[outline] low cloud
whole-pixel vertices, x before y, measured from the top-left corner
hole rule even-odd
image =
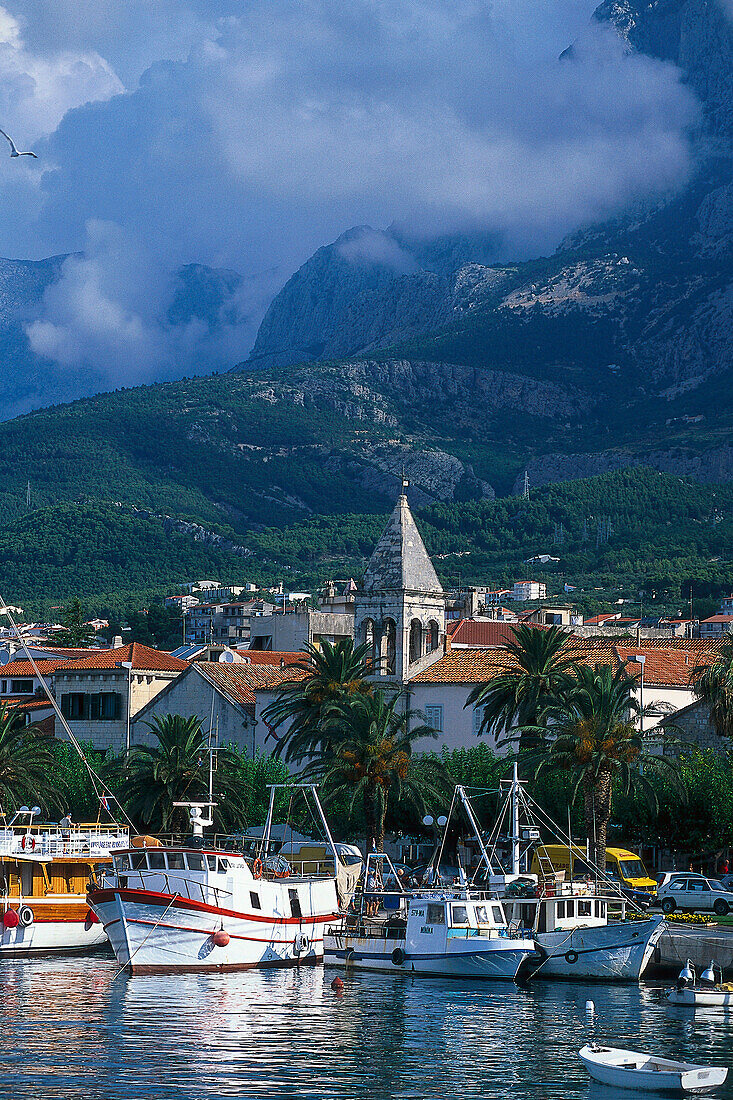
[[[590,22],[595,0],[428,0],[285,0],[196,3],[160,1],[169,25],[126,22],[128,42],[116,47],[98,19],[88,34],[100,63],[82,106],[78,79],[66,113],[41,146],[38,169],[0,173],[0,255],[42,255],[85,249],[85,260],[68,260],[61,285],[47,296],[43,316],[28,330],[34,347],[63,364],[95,358],[111,376],[149,378],[198,353],[203,338],[192,322],[172,327],[164,321],[172,271],[189,262],[232,268],[244,275],[245,298],[222,346],[243,339],[231,360],[244,358],[267,295],[315,250],[353,225],[398,226],[403,233],[426,237],[457,231],[489,233],[498,242],[497,259],[521,258],[553,249],[568,231],[683,183],[691,170],[687,134],[697,107],[675,66],[629,52],[610,27]],[[64,106],[40,86],[26,106],[53,120]],[[68,54],[81,57],[85,30],[78,19],[63,32]],[[51,42],[36,33],[31,41],[46,64],[61,64]],[[42,0],[16,0],[11,9],[29,22]],[[153,49],[162,57],[137,78],[134,74]],[[120,24],[125,4],[99,1]],[[384,249],[376,234],[356,251]],[[402,256],[382,253],[380,260],[399,268]],[[124,70],[128,88],[118,91],[116,69]],[[558,60],[571,40],[572,57]]]

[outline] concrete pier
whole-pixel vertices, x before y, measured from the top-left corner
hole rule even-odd
[[[733,928],[726,929],[713,925],[690,926],[670,923],[655,949],[645,977],[679,972],[689,958],[698,972],[707,967],[712,959],[726,971],[728,977],[733,976]]]

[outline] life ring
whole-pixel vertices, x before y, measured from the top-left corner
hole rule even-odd
[[[28,927],[33,924],[35,918],[33,911],[28,905],[24,905],[19,908],[18,915],[20,925],[24,927]]]
[[[291,873],[289,869],[276,873],[276,877],[280,879],[284,879],[290,877]]]
[[[569,964],[573,964],[577,962],[579,956],[577,951],[573,950],[569,950],[569,951],[565,953],[564,958]]]
[[[294,949],[295,953],[299,954],[304,951],[307,951],[310,946],[310,941],[308,936],[301,932],[296,934],[294,941]]]
[[[392,953],[391,958],[392,963],[396,966],[400,966],[404,963],[406,958],[405,953],[400,947],[394,949]]]
[[[262,875],[263,871],[263,865],[261,860],[258,856],[253,862],[252,867],[252,874],[254,879],[260,879]]]
[[[23,850],[30,849],[30,851],[34,851],[36,845],[36,841],[34,836],[27,834],[22,837],[21,846]]]

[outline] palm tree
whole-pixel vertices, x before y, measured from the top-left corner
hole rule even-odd
[[[624,793],[636,788],[658,809],[656,791],[646,776],[651,772],[666,772],[684,796],[676,764],[665,757],[647,754],[643,751],[643,737],[635,719],[642,713],[634,695],[637,679],[622,666],[615,670],[609,665],[593,666],[576,664],[568,681],[566,692],[545,714],[551,724],[540,732],[550,736],[546,742],[524,756],[524,761],[534,766],[535,778],[544,770],[567,770],[573,775],[572,800],[582,791],[586,829],[594,864],[603,871],[605,865],[607,834],[614,782],[619,782]]]
[[[728,637],[724,642],[715,660],[710,665],[697,665],[692,672],[692,683],[696,696],[708,706],[711,721],[716,732],[721,737],[733,738],[733,638]]]
[[[574,656],[569,650],[570,635],[555,625],[546,630],[521,625],[513,630],[514,638],[505,646],[511,660],[506,670],[488,682],[475,687],[468,696],[465,706],[478,705],[484,707],[479,733],[492,729],[509,731],[515,725],[526,729],[520,745],[521,750],[528,748],[542,733],[546,711],[563,695]],[[532,738],[529,732],[530,728],[538,731]]]
[[[327,720],[326,736],[313,752],[304,772],[305,778],[316,778],[323,786],[327,801],[346,793],[352,812],[359,799],[363,808],[367,831],[367,846],[373,840],[379,851],[383,851],[386,814],[389,801],[408,803],[422,815],[436,802],[443,802],[449,782],[443,763],[436,757],[415,758],[413,751],[415,742],[421,738],[438,736],[435,730],[423,724],[412,725],[416,713],[405,709],[403,692],[387,698],[382,690],[369,694],[357,693],[340,707],[332,709]]]
[[[272,731],[287,725],[274,753],[289,762],[301,763],[315,751],[323,748],[327,716],[332,707],[346,700],[372,695],[372,688],[366,678],[370,672],[370,647],[366,645],[355,646],[353,638],[344,638],[332,643],[322,640],[319,647],[309,643],[305,648],[305,657],[291,666],[297,674],[279,686],[276,697],[263,712],[263,719]]]
[[[148,727],[155,739],[156,744],[134,746],[126,752],[115,768],[119,782],[118,795],[131,817],[145,827],[155,832],[187,831],[190,824],[186,808],[174,806],[175,802],[206,800],[208,796],[209,754],[207,739],[198,718],[168,714],[155,717]],[[229,749],[218,749],[214,784],[215,818],[222,829],[236,828],[244,824],[244,784],[239,772],[239,757]]]
[[[53,754],[48,740],[38,733],[35,726],[25,726],[23,716],[18,710],[1,703],[0,708],[0,807],[8,814],[24,803],[32,806],[37,802],[46,808],[59,808],[64,792],[59,783]]]

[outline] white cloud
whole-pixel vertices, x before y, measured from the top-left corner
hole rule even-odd
[[[22,144],[35,141],[39,136],[53,132],[69,109],[90,101],[103,100],[123,91],[123,85],[109,64],[94,51],[53,50],[47,53],[39,53],[27,48],[18,22],[6,8],[0,7],[0,115],[2,128],[8,130]]]
[[[627,52],[610,28],[589,22],[595,0],[398,0],[258,0],[161,3],[158,14],[137,28],[133,17],[157,7],[138,0],[98,0],[111,31],[86,0],[89,37],[70,0],[57,0],[70,19],[58,39],[71,56],[82,57],[84,44],[107,50],[108,69],[97,66],[98,95],[75,84],[65,116],[39,149],[40,192],[23,181],[32,173],[0,172],[0,254],[39,256],[91,247],[87,260],[70,262],[62,292],[31,331],[35,346],[63,362],[95,355],[121,374],[167,369],[199,339],[170,332],[162,321],[167,273],[190,261],[231,267],[251,277],[239,321],[226,331],[235,338],[251,332],[261,297],[272,288],[275,269],[283,280],[316,249],[353,225],[398,225],[424,237],[457,229],[489,231],[501,242],[501,256],[527,256],[552,249],[564,234],[583,223],[612,214],[634,201],[680,185],[690,170],[687,130],[695,116],[695,103],[674,66]],[[52,8],[40,0],[16,0],[11,9],[25,24],[5,32],[11,55],[29,54],[19,35],[31,35],[32,13]],[[161,57],[127,93],[113,95],[113,64],[131,74],[153,50]],[[26,108],[57,119],[64,103],[40,81]],[[62,55],[36,27],[32,37],[35,61],[59,68]],[[112,283],[115,248],[128,254],[125,285]],[[85,241],[90,220],[118,227],[110,236]],[[557,55],[574,40],[573,58],[560,62]],[[134,299],[133,281],[145,289],[142,302]],[[129,34],[123,45],[112,42],[124,26]]]

